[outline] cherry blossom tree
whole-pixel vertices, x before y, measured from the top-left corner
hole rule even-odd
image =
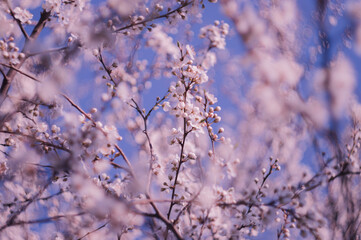
[[[86,0],[1,0],[0,5],[0,72],[2,77],[0,98],[0,239],[284,239],[359,239],[361,235],[360,157],[358,151],[361,146],[361,107],[358,81],[360,70],[359,58],[361,53],[361,5],[360,1],[316,0],[307,2],[292,0],[261,0],[257,1],[235,0],[112,0],[93,2]]]

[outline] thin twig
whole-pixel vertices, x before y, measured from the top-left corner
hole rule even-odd
[[[66,218],[71,217],[80,216],[85,214],[85,212],[79,212],[81,213],[73,214],[63,215],[59,215],[51,217],[38,219],[25,221],[19,221],[13,222],[9,225],[5,225],[0,228],[0,232],[7,228],[12,226],[23,225],[32,224],[45,223],[62,218]]]
[[[96,58],[100,61],[100,62],[102,65],[104,69],[108,75],[110,79],[113,83],[116,87],[117,85],[117,83],[116,83],[111,75],[111,71],[106,65],[104,61],[103,57],[101,53],[101,49],[99,47],[99,57]]]
[[[96,126],[96,122],[92,119],[90,115],[88,114],[83,110],[76,104],[67,96],[65,94],[61,94],[69,103],[81,113],[89,120],[93,123],[94,126]]]
[[[15,67],[4,63],[0,63],[0,65],[4,66],[5,67],[9,68],[27,77],[37,82],[41,82],[41,81],[34,77],[29,74],[26,73],[21,70],[20,71],[17,67],[16,69]]]
[[[170,16],[172,14],[176,12],[178,12],[182,9],[191,4],[195,1],[193,0],[192,1],[188,1],[184,3],[180,6],[177,8],[164,14],[160,15],[159,16],[147,19],[144,20],[136,23],[133,23],[115,30],[115,32],[119,32],[129,28],[135,27],[133,26],[143,25],[151,21],[158,20],[156,19],[166,18]]]
[[[41,201],[41,200],[45,201],[50,199],[56,196],[60,195],[66,191],[63,190],[58,191],[57,193],[50,195],[46,197],[38,198],[34,200],[30,199],[27,199],[23,201],[17,202],[4,203],[1,205],[8,207],[10,207],[16,205],[18,203],[25,203],[31,201]]]
[[[94,230],[89,232],[82,236],[83,237],[78,238],[78,240],[80,240],[93,233],[105,227],[109,222],[107,222],[105,223],[99,227]]]
[[[114,144],[115,147],[121,155],[124,160],[128,166],[130,170],[131,175],[134,179],[135,178],[135,174],[131,164],[129,160],[126,156],[122,149],[116,144]]]
[[[13,135],[18,135],[24,137],[25,137],[41,144],[45,146],[53,147],[53,148],[65,151],[69,153],[72,153],[71,150],[63,146],[56,145],[52,143],[44,141],[44,140],[36,138],[35,136],[28,135],[20,132],[16,132],[4,130],[0,130],[1,133],[5,133]]]

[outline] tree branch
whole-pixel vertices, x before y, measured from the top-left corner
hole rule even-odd
[[[143,25],[151,21],[152,21],[163,18],[167,18],[172,14],[176,12],[178,12],[182,9],[191,4],[195,1],[193,0],[191,1],[187,1],[177,8],[159,16],[147,19],[144,20],[139,22],[130,24],[126,26],[116,29],[115,32],[119,32],[130,28],[135,27],[133,26]]]

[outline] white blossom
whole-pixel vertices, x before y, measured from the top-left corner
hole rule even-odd
[[[20,7],[17,7],[13,10],[15,18],[19,20],[20,22],[24,23],[28,23],[33,17],[33,16],[30,12],[25,9],[21,9]]]

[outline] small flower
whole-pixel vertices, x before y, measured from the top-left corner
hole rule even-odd
[[[58,126],[54,125],[52,125],[51,129],[52,133],[55,133],[60,132],[60,128]]]
[[[92,141],[88,138],[87,138],[83,141],[82,145],[87,148],[88,147],[91,145]]]
[[[166,112],[167,112],[172,109],[171,108],[171,107],[169,102],[164,102],[162,105],[163,110]]]
[[[20,22],[25,23],[29,23],[29,21],[33,18],[33,14],[32,14],[28,11],[25,9],[21,9],[20,7],[16,7],[13,12],[14,12],[14,17],[20,21]]]
[[[38,130],[39,132],[43,132],[47,131],[48,127],[49,126],[45,123],[43,122],[38,125]]]
[[[162,11],[163,10],[163,6],[157,3],[155,6],[155,9],[158,11]]]
[[[197,158],[196,154],[192,152],[191,152],[189,153],[188,154],[188,158],[194,160]]]
[[[93,49],[92,54],[97,57],[99,56],[99,50],[97,49]]]

